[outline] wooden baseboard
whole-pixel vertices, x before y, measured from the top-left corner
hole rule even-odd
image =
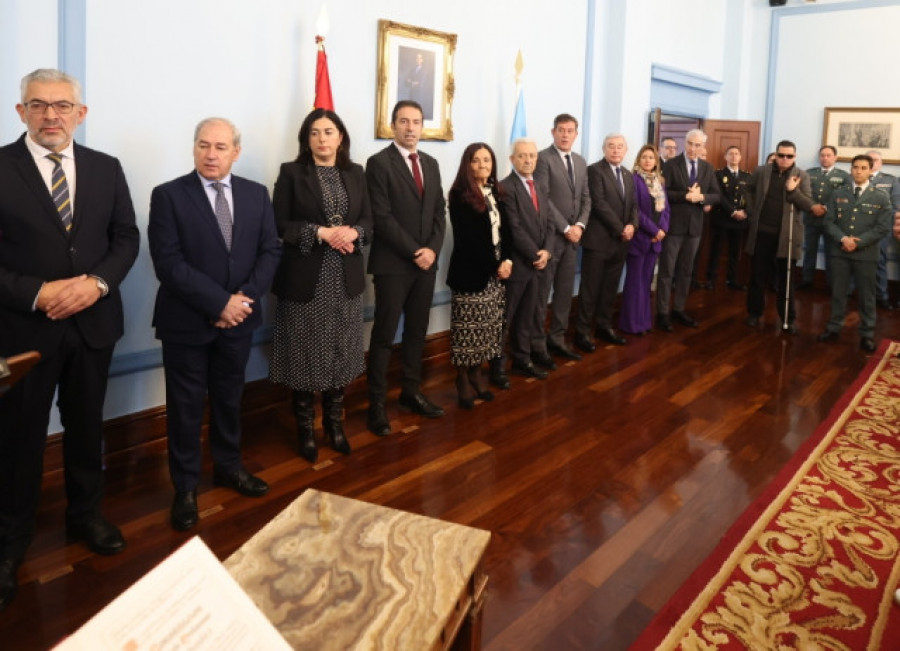
[[[137,448],[164,445],[166,436],[166,406],[162,405],[109,420],[104,422],[104,462],[107,467],[115,464],[118,457]],[[243,396],[242,411],[248,413],[269,409],[290,399],[290,391],[285,386],[274,384],[265,378],[247,383]],[[449,356],[449,330],[427,336],[423,358],[425,369],[444,363]],[[45,452],[44,473],[63,470],[62,440],[63,433],[49,435]],[[366,391],[366,379],[364,373],[348,386],[348,392]],[[400,356],[396,354],[391,357],[390,375],[400,375]],[[205,415],[204,426],[208,422]]]

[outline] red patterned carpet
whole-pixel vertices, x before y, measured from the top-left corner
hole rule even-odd
[[[900,582],[900,358],[900,343],[884,341],[862,374],[763,495],[740,517],[710,556],[668,602],[632,649],[838,649],[852,651],[867,649],[900,649],[900,606],[893,605],[893,595]]]

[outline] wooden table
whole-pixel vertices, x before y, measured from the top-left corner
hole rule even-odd
[[[223,563],[227,569],[293,648],[309,649],[480,649],[482,613],[487,581],[480,562],[491,535],[486,531],[308,489]]]

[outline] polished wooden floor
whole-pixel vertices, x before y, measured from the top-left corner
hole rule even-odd
[[[725,289],[693,292],[688,306],[702,327],[630,338],[627,347],[603,347],[580,362],[565,364],[543,382],[514,377],[512,389],[468,412],[456,409],[453,373],[445,355],[430,360],[426,392],[449,413],[432,422],[399,411],[393,402],[389,410],[396,434],[381,440],[365,431],[365,386],[358,381],[348,395],[348,426],[354,453],[344,458],[325,447],[315,468],[296,457],[293,419],[286,404],[245,414],[245,463],[270,482],[272,491],[256,501],[211,486],[209,475],[201,486],[199,534],[222,559],[308,487],[491,530],[493,537],[485,558],[490,580],[484,634],[486,649],[626,649],[657,611],[716,544],[721,535],[814,430],[868,359],[859,349],[853,312],[839,343],[821,344],[814,341],[828,317],[828,299],[822,288],[799,295],[799,336],[783,336],[776,327],[771,295],[766,327],[754,331],[743,325],[745,294]],[[46,649],[74,629],[188,538],[168,527],[168,509],[171,498],[163,443],[116,455],[110,462],[105,513],[124,528],[129,548],[118,557],[100,558],[65,540],[62,526],[64,497],[59,471],[46,476],[37,536],[22,571],[18,598],[0,617],[0,649]],[[879,312],[878,337],[900,337],[900,312]]]

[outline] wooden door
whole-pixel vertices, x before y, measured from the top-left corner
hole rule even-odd
[[[725,167],[724,153],[728,147],[735,145],[739,147],[742,155],[741,169],[750,172],[756,168],[761,157],[765,157],[759,150],[760,123],[756,121],[714,120],[703,120],[702,128],[707,135],[706,159],[716,170]],[[709,250],[709,219],[706,219],[700,247],[695,262],[695,280],[705,280]],[[742,255],[739,271],[739,282],[746,282],[749,277],[747,257]],[[724,266],[727,254],[727,246],[723,246],[720,252],[719,264]],[[723,267],[718,274],[720,282],[725,278]]]

